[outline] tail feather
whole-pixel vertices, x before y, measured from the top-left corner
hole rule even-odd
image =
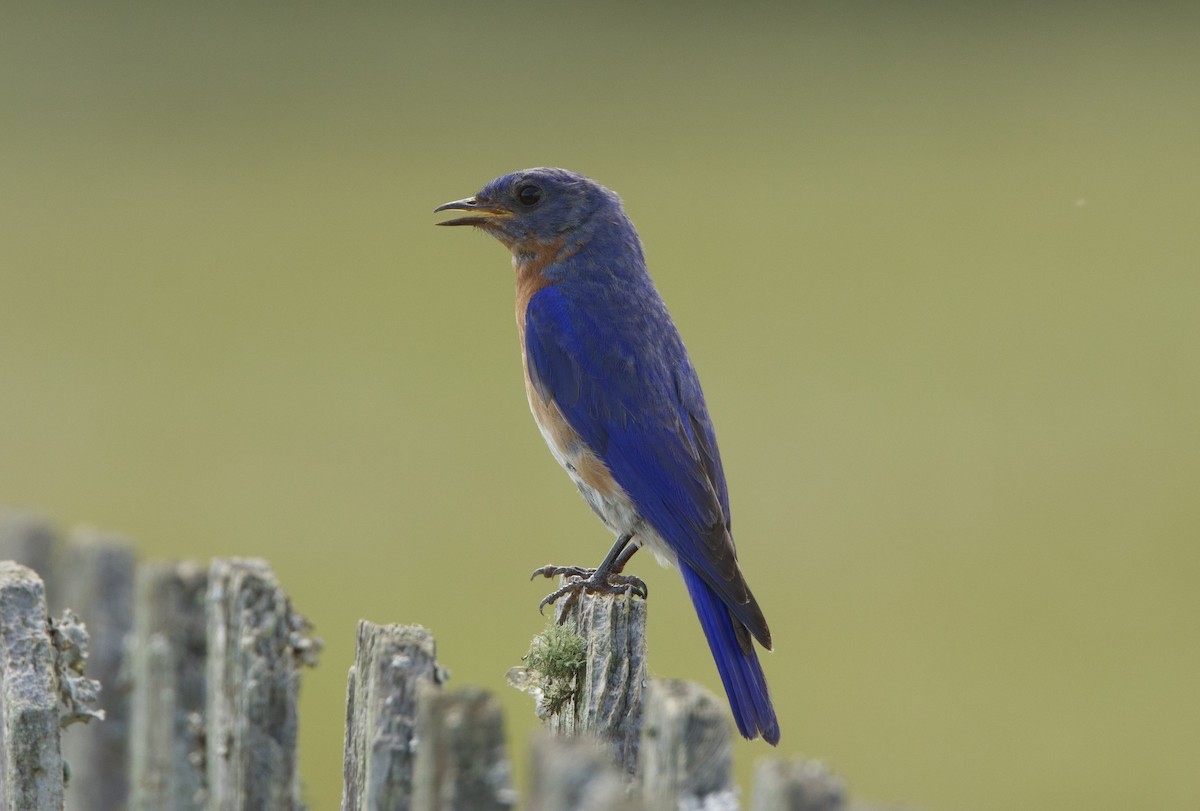
[[[739,643],[732,616],[716,592],[707,585],[699,575],[682,563],[680,569],[707,639],[728,697],[739,732],[747,739],[753,739],[760,734],[767,743],[777,746],[780,736],[779,724],[771,701],[763,672],[752,643],[745,652]]]

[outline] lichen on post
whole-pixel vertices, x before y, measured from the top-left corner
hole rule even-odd
[[[553,624],[533,641],[525,666],[509,670],[509,684],[535,697],[535,710],[550,731],[568,735],[589,735],[607,742],[616,764],[631,776],[637,767],[643,695],[647,681],[646,658],[646,601],[630,591],[618,595],[582,593],[574,601],[562,601],[556,607]]]

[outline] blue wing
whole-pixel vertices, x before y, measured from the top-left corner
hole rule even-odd
[[[565,291],[558,285],[544,288],[532,297],[525,316],[525,339],[528,368],[535,390],[544,401],[552,401],[589,447],[603,460],[639,511],[677,555],[681,563],[693,571],[738,620],[734,627],[743,652],[752,649],[746,629],[769,650],[770,634],[764,618],[739,569],[730,529],[727,489],[713,431],[698,380],[679,335],[652,287],[634,306],[615,309],[596,299],[605,295],[605,290]]]

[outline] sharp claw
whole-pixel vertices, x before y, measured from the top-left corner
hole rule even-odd
[[[573,566],[558,566],[551,564],[534,570],[530,578],[532,580],[536,579],[539,575],[548,578],[552,578],[556,576],[575,577],[583,579],[589,578],[594,575],[596,570]]]
[[[548,605],[552,605],[562,596],[563,590],[559,589],[546,596],[539,604],[539,613],[544,614],[544,608]]]
[[[599,578],[597,570],[573,566],[556,566],[551,564],[537,569],[531,574],[531,581],[540,575],[549,578],[559,576],[567,578],[568,582],[545,597],[539,604],[539,613],[544,615],[545,606],[554,604],[565,595],[567,599],[558,609],[557,621],[559,625],[564,624],[571,609],[577,603],[581,593],[624,594],[637,596],[644,600],[648,595],[648,588],[643,580],[634,576],[618,575],[610,572]]]
[[[558,620],[559,626],[564,625],[573,607],[578,601],[580,593],[584,589],[572,589],[567,596],[567,600],[560,608]]]

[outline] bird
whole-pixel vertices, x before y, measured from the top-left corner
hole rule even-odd
[[[474,196],[439,205],[434,212],[461,212],[465,215],[436,223],[443,226],[471,226],[499,240],[511,253],[515,279],[515,311],[527,399],[536,423],[552,454],[617,540],[597,569],[545,566],[533,575],[566,575],[566,585],[543,600],[542,607],[568,593],[633,591],[646,596],[642,580],[620,574],[631,556],[643,545],[681,574],[712,653],[738,729],[743,737],[778,745],[780,728],[754,642],[771,651],[771,630],[739,566],[731,528],[729,494],[712,423],[698,377],[680,335],[647,269],[642,243],[617,194],[582,174],[559,168],[540,167],[509,173],[491,180]]]

